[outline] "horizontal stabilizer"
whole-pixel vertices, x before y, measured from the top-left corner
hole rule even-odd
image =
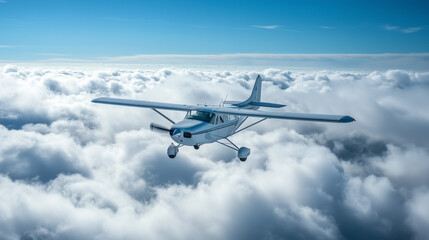
[[[235,105],[241,103],[241,101],[225,101],[222,103],[226,104]]]
[[[223,103],[227,104],[234,105],[232,106],[242,107],[250,105],[251,106],[265,107],[276,108],[281,108],[287,106],[283,104],[270,103],[266,102],[252,102],[248,103],[237,101],[226,101]]]
[[[277,108],[281,108],[286,106],[287,105],[281,104],[272,103],[264,102],[251,102],[249,105],[264,107]]]

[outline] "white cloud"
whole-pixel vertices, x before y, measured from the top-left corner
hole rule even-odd
[[[429,208],[427,203],[429,200],[429,191],[426,186],[425,188],[420,188],[414,191],[412,197],[408,203],[407,201],[408,213],[408,217],[407,222],[413,229],[416,233],[416,239],[422,240],[427,238],[429,235],[429,231],[427,227],[429,223]]]
[[[401,32],[406,33],[413,33],[421,30],[423,28],[421,27],[408,27],[410,28],[406,28],[400,29]]]
[[[79,65],[44,67],[6,65],[0,69],[0,171],[0,238],[5,239],[94,239],[244,239],[393,239],[428,238],[426,206],[429,183],[426,175],[429,166],[424,160],[429,157],[429,116],[427,112],[429,73],[398,70],[365,72],[311,71],[295,71],[276,69],[256,71],[237,70],[233,71],[174,68],[114,67]],[[230,100],[246,99],[255,78],[259,73],[264,77],[262,99],[266,101],[289,104],[283,111],[349,114],[358,120],[353,124],[330,124],[271,120],[230,138],[237,144],[251,148],[253,152],[245,163],[238,161],[235,152],[216,144],[204,145],[197,151],[192,148],[181,148],[177,159],[169,159],[165,150],[171,142],[169,136],[151,132],[148,127],[151,121],[168,126],[168,122],[150,110],[92,104],[90,100],[101,95],[169,102],[218,104],[227,92]],[[183,112],[164,112],[175,120],[182,119]]]
[[[275,29],[281,27],[278,25],[253,25],[251,26],[255,28],[268,29]]]
[[[322,26],[319,28],[326,29],[332,29],[336,27],[331,26]]]
[[[420,148],[410,147],[402,149],[395,146],[389,145],[385,156],[380,159],[374,159],[373,165],[380,170],[390,179],[395,182],[397,186],[408,188],[416,188],[424,186],[429,182],[429,176],[426,174],[429,170],[429,164],[426,160],[429,156],[428,152]],[[407,169],[406,173],[403,169]]]
[[[398,28],[400,27],[396,26],[384,25],[386,26],[383,26],[386,30],[390,31],[400,29]]]
[[[404,33],[413,33],[421,30],[423,28],[421,27],[408,27],[404,28],[397,26],[386,25],[382,27],[389,31],[398,31]]]

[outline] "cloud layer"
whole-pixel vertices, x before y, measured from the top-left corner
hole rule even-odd
[[[266,69],[260,72],[237,71],[195,70],[176,68],[130,70],[81,67],[86,70],[5,65],[0,70],[0,239],[7,239],[298,239],[427,239],[429,220],[429,177],[429,117],[426,104],[429,100],[429,73],[395,70],[368,72],[339,72],[327,71],[309,72]],[[351,115],[358,120],[353,124],[332,124],[271,120],[232,137],[235,143],[253,149],[246,163],[238,162],[235,152],[217,144],[203,145],[197,152],[192,148],[182,148],[176,159],[169,159],[166,150],[171,141],[168,136],[148,131],[151,121],[168,126],[168,122],[150,110],[92,104],[90,100],[100,95],[190,104],[200,103],[217,104],[228,94],[228,100],[246,99],[257,73],[264,77],[262,100],[287,104],[287,111]],[[176,121],[183,117],[183,113],[164,112]]]
[[[219,71],[243,69],[256,70],[262,71],[270,67],[285,68],[285,65],[289,70],[300,71],[314,71],[318,70],[343,71],[387,71],[391,69],[402,69],[410,71],[429,71],[429,53],[406,53],[362,54],[274,54],[252,53],[237,53],[235,54],[190,55],[170,54],[144,54],[129,56],[103,57],[93,59],[76,59],[55,57],[51,55],[49,58],[31,63],[33,67],[37,65],[46,67],[46,64],[55,65],[56,68],[60,62],[66,68],[72,65],[76,65],[79,68],[90,66],[98,68],[101,66],[128,69],[130,66],[147,68],[151,69],[163,67],[173,68],[177,67],[188,68],[216,69]],[[0,59],[0,62],[9,63],[10,61]],[[85,66],[80,63],[86,62]],[[144,64],[148,66],[141,66]]]

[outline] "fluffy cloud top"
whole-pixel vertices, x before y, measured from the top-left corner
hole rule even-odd
[[[429,177],[429,116],[426,105],[429,101],[429,73],[394,70],[379,72],[294,72],[267,68],[261,72],[176,69],[90,69],[42,68],[5,65],[0,70],[0,239],[281,239],[427,239],[429,220]],[[237,144],[251,148],[253,152],[245,163],[238,161],[234,152],[218,144],[203,145],[197,152],[192,148],[182,148],[177,158],[169,159],[165,151],[171,141],[168,136],[151,132],[147,128],[152,121],[168,126],[168,122],[150,110],[92,104],[90,100],[101,95],[169,102],[218,104],[227,93],[231,100],[245,100],[258,73],[264,78],[262,97],[264,101],[286,103],[288,111],[351,115],[358,120],[353,124],[334,124],[271,120],[232,137]],[[177,121],[183,117],[182,112],[164,112]]]

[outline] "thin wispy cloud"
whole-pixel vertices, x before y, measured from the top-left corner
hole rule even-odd
[[[423,28],[421,27],[414,27],[402,28],[398,26],[384,25],[383,28],[388,31],[396,31],[404,33],[413,33],[421,30]]]
[[[278,25],[253,25],[251,26],[255,28],[266,29],[275,29],[281,27]]]
[[[6,3],[6,1],[4,0],[0,0],[0,3]]]
[[[386,30],[391,31],[396,30],[400,27],[387,25],[385,26],[383,26]]]
[[[331,26],[322,26],[319,28],[326,29],[332,29],[336,27]]]
[[[9,48],[13,46],[7,45],[0,45],[0,48]],[[0,1],[1,1],[2,0],[0,0]]]
[[[412,27],[408,28],[400,29],[401,32],[406,33],[411,33],[419,31],[423,28],[420,27]]]

